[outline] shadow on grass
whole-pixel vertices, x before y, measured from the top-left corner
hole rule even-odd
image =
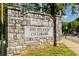
[[[29,51],[28,53],[20,54],[22,56],[77,56],[77,55],[64,45],[62,43],[62,45],[54,47],[45,48],[33,50]]]

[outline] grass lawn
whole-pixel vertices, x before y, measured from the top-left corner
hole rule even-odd
[[[56,47],[45,48],[32,51],[30,51],[27,55],[26,53],[21,55],[24,56],[76,56],[76,54],[70,50],[70,49],[63,45],[62,46]]]

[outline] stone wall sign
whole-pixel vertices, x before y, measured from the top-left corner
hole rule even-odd
[[[8,55],[16,55],[16,54],[21,52],[22,51],[24,50],[22,49],[31,49],[33,47],[37,47],[35,48],[40,47],[45,44],[50,43],[53,45],[54,35],[54,31],[53,33],[54,29],[53,19],[50,15],[39,13],[33,12],[21,13],[20,8],[18,8],[8,7],[7,12],[8,12],[7,16],[8,14],[7,18],[8,16],[8,35],[7,33],[8,37],[7,36],[8,41],[7,54]],[[61,34],[59,33],[63,33],[61,31],[61,25],[60,20],[61,22],[60,17],[57,17],[57,23],[56,21],[57,25],[56,24],[57,28],[57,31],[56,29],[57,33],[57,39],[58,37],[57,41],[61,41]],[[60,35],[60,39],[59,37]]]

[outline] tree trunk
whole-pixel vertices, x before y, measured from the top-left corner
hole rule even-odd
[[[53,21],[54,25],[54,46],[56,46],[57,45],[56,40],[57,42],[56,37],[56,18],[55,16]]]
[[[55,3],[49,3],[49,4],[51,10],[51,14],[53,18],[54,28],[54,46],[56,46],[57,45],[56,40],[57,42],[56,37],[56,7],[57,7]]]

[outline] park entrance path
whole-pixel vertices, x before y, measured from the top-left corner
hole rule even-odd
[[[65,45],[70,49],[76,54],[79,55],[79,44],[78,44],[66,39],[63,39],[63,44]]]

